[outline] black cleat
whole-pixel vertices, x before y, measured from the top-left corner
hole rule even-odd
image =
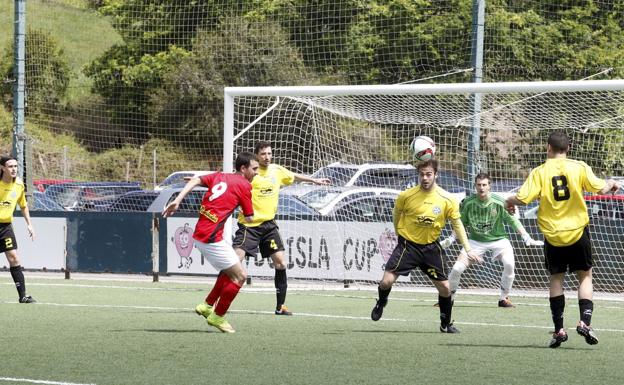
[[[577,333],[585,338],[586,343],[592,345],[598,344],[598,339],[592,328],[588,325],[586,325],[583,321],[579,321],[579,322],[576,328]]]
[[[454,327],[453,323],[451,323],[445,326],[440,325],[440,332],[445,333],[460,333],[460,331],[455,327]]]
[[[387,300],[381,301],[382,300],[377,300],[376,304],[372,310],[371,314],[371,318],[373,321],[377,321],[381,318],[383,313],[383,309],[386,305],[387,304]]]
[[[27,295],[29,296],[25,296],[19,299],[19,303],[36,303],[36,300],[31,297],[33,296]]]
[[[498,307],[509,308],[513,308],[516,306],[507,298],[498,301]]]
[[[567,341],[568,340],[568,336],[564,329],[562,328],[557,332],[553,333],[552,339],[550,340],[549,345],[550,348],[558,348],[561,344],[562,343]]]

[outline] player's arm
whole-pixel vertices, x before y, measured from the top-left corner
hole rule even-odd
[[[252,200],[251,185],[247,188],[243,189],[239,203],[243,215],[246,222],[250,223],[253,221],[254,215]]]
[[[464,226],[460,218],[452,218],[451,223],[455,236],[466,252],[469,260],[472,262],[479,263],[483,261],[481,257],[473,252],[469,243],[467,234]]]
[[[194,177],[189,180],[185,186],[175,199],[166,206],[162,213],[163,217],[168,217],[174,214],[178,209],[180,204],[186,195],[191,191],[197,186],[202,184],[201,178]]]
[[[393,223],[394,229],[396,234],[398,234],[398,225],[400,218],[403,214],[404,204],[404,198],[402,194],[400,194],[395,202],[395,204],[393,210]]]
[[[522,239],[526,246],[542,246],[544,245],[543,241],[534,240],[526,230],[519,220],[512,215],[505,211],[502,211],[503,221],[521,235]]]
[[[297,174],[295,173],[294,175],[295,181],[312,183],[318,185],[330,185],[331,183],[330,179],[328,178],[313,178],[309,176],[301,174]]]
[[[25,204],[24,206],[20,206],[22,213],[22,215],[26,223],[30,238],[33,240],[35,239],[35,234],[34,229],[32,225],[31,219],[28,206]]]
[[[612,179],[607,179],[606,182],[605,186],[599,192],[601,195],[609,193],[609,192],[614,193],[618,191],[621,187],[620,183]]]

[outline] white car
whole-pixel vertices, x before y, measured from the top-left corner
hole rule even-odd
[[[311,207],[316,209],[321,215],[327,215],[331,213],[335,207],[342,204],[346,201],[362,197],[381,196],[390,196],[396,199],[401,190],[388,188],[366,187],[328,187],[318,188],[310,191],[299,196],[299,199]]]
[[[417,183],[417,172],[415,167],[410,164],[386,163],[366,163],[357,165],[339,162],[334,162],[316,171],[312,176],[314,178],[328,178],[333,186],[340,186],[383,187],[388,188],[401,189]]]
[[[154,188],[154,190],[159,191],[172,186],[185,184],[190,178],[210,174],[215,172],[213,171],[207,171],[181,171],[175,172],[166,177],[161,183]]]

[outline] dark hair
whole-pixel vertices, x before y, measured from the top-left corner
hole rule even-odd
[[[417,166],[417,169],[420,173],[420,170],[426,167],[432,167],[434,171],[434,173],[437,173],[438,171],[438,163],[436,159],[430,159],[419,163]]]
[[[254,149],[254,153],[257,154],[263,149],[268,147],[272,147],[270,142],[266,141],[261,141],[257,142]]]
[[[242,152],[240,153],[239,153],[235,161],[235,167],[236,171],[241,171],[242,166],[243,167],[249,167],[252,160],[256,160],[256,156],[253,154],[249,152]]]
[[[548,138],[548,142],[547,142],[556,153],[567,153],[570,146],[570,141],[568,137],[564,131],[558,130],[551,133]]]
[[[486,172],[482,172],[478,174],[477,174],[475,178],[475,182],[479,181],[480,180],[487,179],[491,184],[491,179],[489,175],[490,174],[484,173]]]
[[[0,164],[1,166],[5,166],[7,161],[11,160],[15,160],[17,159],[10,155],[5,155],[0,157]],[[3,170],[0,170],[0,178],[4,177],[3,176]]]

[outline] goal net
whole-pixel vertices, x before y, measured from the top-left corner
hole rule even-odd
[[[546,159],[546,139],[552,130],[566,130],[573,143],[569,157],[587,162],[601,178],[624,176],[624,81],[589,81],[371,86],[281,87],[225,88],[224,170],[232,169],[232,158],[240,151],[252,151],[257,141],[268,141],[272,144],[273,162],[301,174],[329,177],[333,185],[326,187],[296,184],[281,189],[278,222],[284,242],[289,278],[326,283],[347,283],[355,286],[377,284],[396,241],[391,218],[392,205],[399,191],[418,183],[414,162],[408,150],[409,143],[416,135],[427,135],[435,140],[440,167],[438,184],[460,199],[472,191],[474,174],[487,171],[492,178],[492,192],[505,197],[515,192],[532,169]],[[595,264],[594,279],[596,291],[621,292],[624,286],[620,278],[624,272],[624,201],[621,196],[587,198]],[[509,228],[510,239],[515,250],[516,266],[514,289],[541,290],[548,288],[548,275],[544,268],[542,248],[525,246],[518,234]],[[502,264],[486,257],[486,263],[468,269],[462,276],[460,288],[499,289]],[[536,225],[534,204],[519,210],[519,219],[534,238],[544,239]],[[273,278],[273,272],[267,261],[252,258],[247,265],[251,276]],[[408,286],[430,286],[429,279],[418,270],[411,275],[399,278],[399,283]],[[449,270],[461,248],[457,243],[443,253]],[[570,289],[578,283],[573,279],[567,281]],[[450,233],[450,224],[444,229],[443,237]]]

